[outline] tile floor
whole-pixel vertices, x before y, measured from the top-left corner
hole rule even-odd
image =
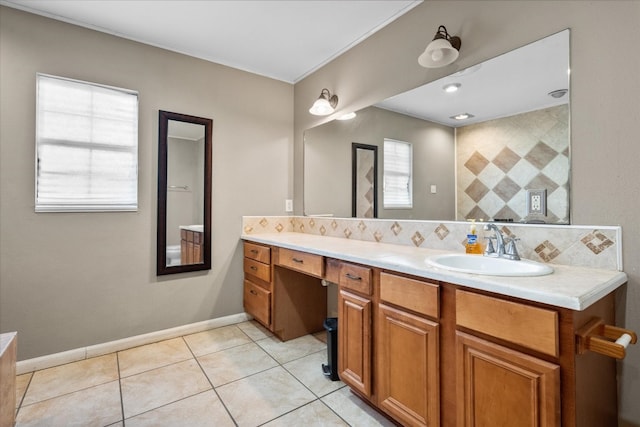
[[[308,335],[283,343],[255,322],[245,322],[238,324],[214,329],[18,376],[17,381],[17,414],[16,427],[99,426],[128,427],[155,426],[270,426],[390,426],[394,425],[355,397],[341,381],[333,382],[322,375],[321,364],[326,362],[326,333]]]

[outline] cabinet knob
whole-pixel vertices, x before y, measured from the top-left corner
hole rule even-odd
[[[257,292],[255,290],[251,289],[250,292],[251,294],[257,296]]]

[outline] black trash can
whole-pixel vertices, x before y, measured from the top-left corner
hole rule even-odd
[[[327,349],[328,363],[322,365],[322,369],[325,376],[329,377],[333,381],[339,380],[338,371],[338,356],[337,352],[338,344],[337,345],[338,337],[338,318],[327,318],[324,323],[324,327],[327,332]]]

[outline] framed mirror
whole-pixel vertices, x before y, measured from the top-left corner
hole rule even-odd
[[[304,214],[349,217],[351,212],[349,151],[353,142],[382,147],[385,138],[405,141],[413,145],[412,209],[385,209],[382,188],[377,189],[380,205],[377,217],[385,219],[450,220],[484,219],[555,224],[570,223],[570,102],[569,84],[570,30],[567,29],[491,59],[360,110],[354,119],[346,121],[335,120],[304,131]],[[545,194],[546,204],[543,212],[529,212],[527,197],[531,192]],[[379,167],[378,178],[380,182],[383,171]]]
[[[162,275],[211,269],[211,245],[212,129],[213,123],[211,119],[160,110],[159,114],[157,240],[157,274]]]
[[[377,194],[377,183],[378,151],[377,146],[356,143],[352,143],[352,217],[369,218],[377,218],[378,201]]]

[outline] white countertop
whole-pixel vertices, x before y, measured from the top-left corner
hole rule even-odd
[[[203,233],[203,225],[181,225],[178,227],[182,230],[186,230]]]
[[[6,332],[8,333],[4,333],[0,334],[0,356],[3,355],[8,347],[15,338],[17,336],[17,332]]]
[[[431,266],[424,261],[427,257],[448,252],[444,251],[390,244],[290,232],[286,233],[245,234],[240,237],[244,240],[287,248],[344,260],[430,279],[447,282],[476,289],[575,310],[583,310],[628,281],[624,272],[552,264],[555,272],[547,276],[527,277],[503,277],[453,272]]]

